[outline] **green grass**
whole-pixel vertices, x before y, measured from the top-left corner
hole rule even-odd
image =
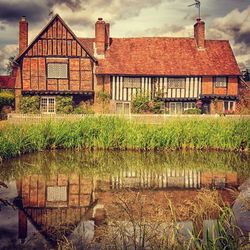
[[[3,159],[14,157],[26,153],[40,151],[47,149],[67,149],[71,148],[78,149],[106,149],[133,150],[165,150],[186,149],[207,150],[212,149],[234,151],[249,151],[250,145],[250,119],[227,119],[223,118],[211,119],[190,118],[186,119],[172,119],[160,125],[132,123],[124,119],[116,117],[90,117],[77,121],[50,122],[38,124],[24,124],[5,126],[0,129],[0,157]]]

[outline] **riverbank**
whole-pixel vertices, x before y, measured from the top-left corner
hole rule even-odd
[[[73,121],[49,121],[36,124],[21,123],[19,124],[11,124],[0,127],[0,157],[3,159],[11,158],[26,153],[40,151],[47,149],[66,149],[71,148],[75,149],[134,150],[169,150],[184,149],[207,150],[249,151],[250,145],[250,119],[227,119],[223,118],[215,119],[197,118],[193,117],[183,119],[179,118],[173,119],[161,124],[143,124],[132,122],[122,118],[116,117],[103,117],[88,117],[81,120]]]

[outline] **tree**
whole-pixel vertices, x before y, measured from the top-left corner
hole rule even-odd
[[[9,56],[8,63],[6,65],[6,70],[7,74],[11,75],[10,74],[12,73],[14,60],[15,58],[15,56],[11,56],[10,58]]]
[[[246,69],[242,71],[242,73],[244,81],[250,81],[250,70],[248,69]]]

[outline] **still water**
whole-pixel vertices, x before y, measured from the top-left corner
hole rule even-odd
[[[243,154],[216,152],[155,152],[147,153],[114,151],[110,152],[98,151],[91,152],[75,151],[52,151],[25,155],[18,158],[3,162],[0,169],[0,249],[38,249],[57,248],[61,246],[72,248],[90,249],[109,248],[119,249],[125,241],[131,241],[128,236],[131,231],[136,232],[141,230],[143,224],[144,236],[148,238],[146,248],[161,247],[158,242],[152,242],[152,232],[161,235],[167,226],[167,232],[174,221],[184,236],[188,237],[188,232],[194,230],[194,220],[198,229],[210,228],[220,213],[216,204],[225,204],[232,206],[239,193],[238,187],[250,177],[250,156]],[[103,242],[112,242],[113,245],[103,247]],[[150,223],[150,233],[145,233],[146,229]]]

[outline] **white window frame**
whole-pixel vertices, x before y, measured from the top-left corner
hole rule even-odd
[[[168,88],[171,89],[185,89],[185,85],[186,79],[184,78],[168,78]]]
[[[116,102],[115,105],[115,113],[118,114],[130,114],[131,112],[131,103],[129,102]],[[122,106],[122,112],[118,113],[117,110],[117,104],[121,104]],[[129,112],[127,113],[125,113],[125,105],[129,105],[129,109],[128,107]]]
[[[50,79],[68,79],[68,64],[66,63],[60,63],[57,62],[53,63],[47,63],[47,78]]]
[[[215,87],[218,88],[226,88],[227,86],[227,77],[215,77]]]
[[[234,101],[224,101],[223,104],[223,111],[226,112],[231,112],[235,111],[236,106],[236,102]],[[233,103],[233,105],[232,109],[227,109],[226,111],[225,107],[225,103],[227,102],[228,103],[228,107],[232,106],[229,104]]]
[[[40,110],[42,114],[55,114],[56,112],[56,101],[54,96],[42,96],[40,102]],[[50,104],[52,104],[52,102],[54,106],[52,110],[50,107]],[[53,102],[50,101],[54,100],[53,101]]]
[[[183,102],[183,110],[185,111],[191,109],[195,109],[196,107],[196,103],[194,102]]]

